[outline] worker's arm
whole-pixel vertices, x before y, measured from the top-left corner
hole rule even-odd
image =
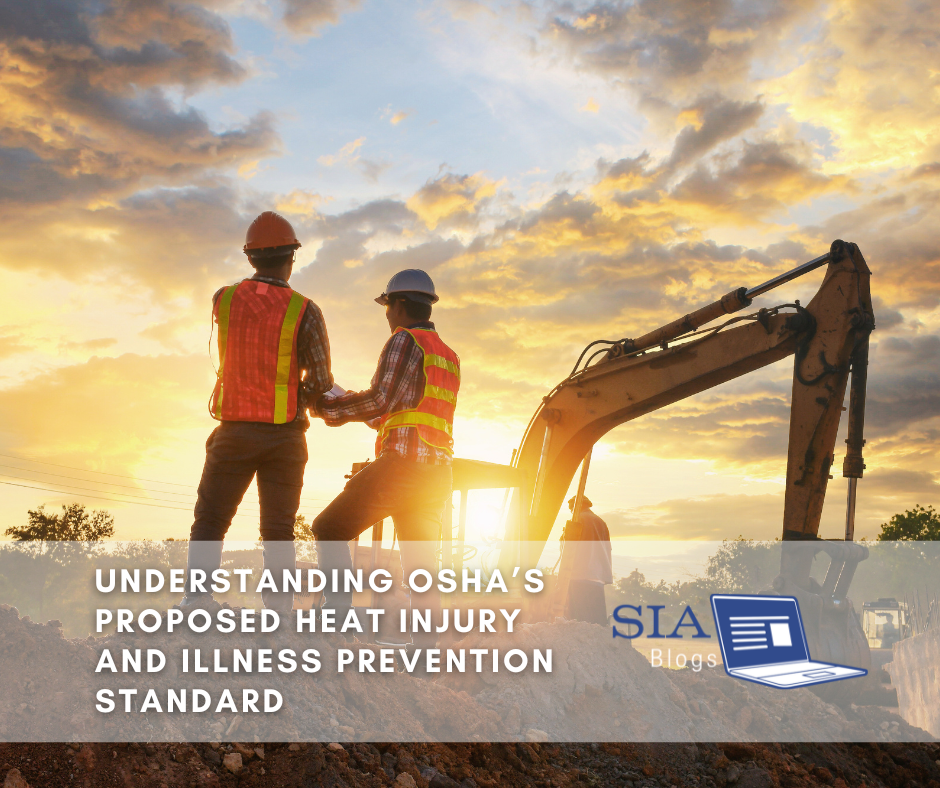
[[[422,364],[424,355],[409,333],[402,331],[393,335],[386,344],[381,354],[376,372],[369,389],[359,392],[350,392],[334,398],[323,397],[317,405],[317,412],[328,426],[338,426],[352,421],[369,422],[390,412],[410,406],[409,399],[413,399],[415,382],[423,386]]]
[[[297,344],[299,368],[306,372],[303,383],[308,402],[313,403],[323,394],[333,388],[333,377],[331,373],[330,347],[324,319],[321,311],[315,303],[308,301],[299,330]]]

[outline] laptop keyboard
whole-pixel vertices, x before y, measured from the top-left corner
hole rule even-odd
[[[830,668],[829,664],[810,661],[805,662],[787,663],[773,665],[759,666],[750,668],[738,669],[734,671],[737,674],[758,678],[779,675],[786,675],[821,669]]]

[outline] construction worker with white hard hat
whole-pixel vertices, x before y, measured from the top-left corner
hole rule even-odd
[[[612,566],[612,551],[609,530],[604,520],[592,511],[593,504],[587,496],[583,496],[578,520],[569,522],[563,535],[563,552],[561,561],[570,568],[570,579],[564,617],[574,620],[580,620],[603,625],[607,625],[607,612],[604,587],[613,583]],[[568,500],[569,507],[574,514],[577,496]]]
[[[319,565],[329,578],[331,569],[352,569],[348,543],[373,524],[391,515],[400,541],[402,568],[406,582],[414,569],[425,569],[435,574],[444,512],[452,495],[453,422],[460,379],[460,358],[440,337],[429,317],[438,298],[431,277],[424,271],[409,268],[394,275],[376,302],[384,306],[392,335],[383,348],[371,386],[364,391],[320,398],[315,411],[327,425],[336,426],[353,421],[366,422],[377,429],[376,460],[352,477],[343,491],[315,519],[311,528],[317,540]],[[440,596],[436,589],[419,594],[412,589],[412,606],[431,610],[434,620],[439,618]],[[352,606],[352,593],[331,593],[327,586],[325,605],[340,610]],[[433,646],[436,634],[414,635],[415,646]]]
[[[293,528],[300,498],[307,455],[305,432],[309,425],[305,408],[333,386],[328,338],[323,316],[317,305],[289,287],[296,249],[301,246],[289,221],[271,211],[264,211],[249,225],[243,250],[256,273],[251,277],[217,291],[213,298],[213,318],[218,327],[219,368],[209,407],[212,417],[221,422],[208,439],[190,539],[187,586],[182,606],[204,606],[212,599],[208,591],[212,571],[220,567],[223,540],[240,503],[253,478],[257,477],[264,564],[279,584],[285,568],[293,570],[295,561]],[[289,613],[293,602],[291,593],[264,591],[264,606]],[[194,570],[201,570],[209,580],[202,591],[192,583]]]

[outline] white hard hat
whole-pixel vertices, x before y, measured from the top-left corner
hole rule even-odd
[[[408,293],[409,299],[430,305],[436,303],[439,299],[436,294],[433,282],[430,277],[425,271],[418,269],[407,269],[397,273],[390,279],[384,292],[378,297],[373,300],[384,306],[388,303],[388,296],[397,293]]]

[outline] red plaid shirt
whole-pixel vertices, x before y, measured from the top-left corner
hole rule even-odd
[[[368,422],[387,414],[416,407],[423,395],[425,380],[423,365],[424,353],[408,332],[401,331],[392,335],[383,349],[370,388],[360,392],[349,392],[333,399],[321,400],[317,412],[328,426],[338,426],[351,421]],[[384,439],[381,454],[392,453],[413,461],[436,465],[449,465],[453,461],[447,452],[428,445],[422,441],[413,426],[390,429]],[[418,322],[405,328],[436,330],[432,322]]]
[[[308,299],[308,303],[301,320],[297,336],[297,358],[302,382],[298,393],[297,412],[292,423],[304,425],[305,430],[309,423],[307,408],[312,407],[322,393],[332,388],[333,384],[328,336],[322,312],[317,305]],[[282,279],[255,274],[251,279],[282,287],[289,287],[288,283]],[[213,299],[213,307],[225,289],[224,287],[215,292]]]

